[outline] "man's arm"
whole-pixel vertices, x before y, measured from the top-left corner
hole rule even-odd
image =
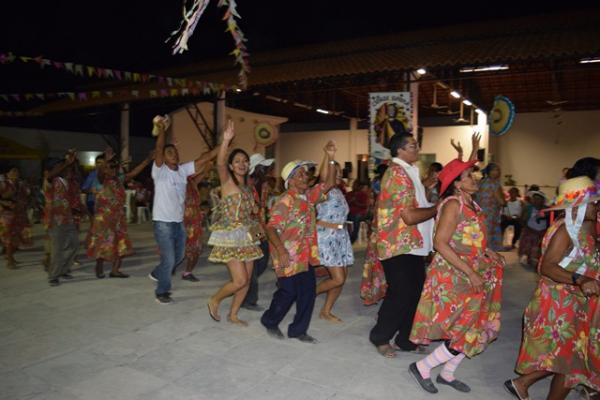
[[[216,146],[216,147],[209,151],[203,154],[198,158],[194,161],[195,172],[201,171],[205,164],[211,161],[216,157],[219,152],[220,146]]]
[[[154,161],[157,167],[161,167],[164,162],[163,151],[165,146],[166,138],[166,132],[163,123],[156,123],[157,130],[160,131],[156,141],[155,148],[155,156]]]
[[[435,206],[431,207],[425,208],[406,208],[401,211],[401,217],[406,225],[412,226],[413,225],[417,225],[430,219],[436,216],[437,210]]]

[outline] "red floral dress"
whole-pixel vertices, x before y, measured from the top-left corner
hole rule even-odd
[[[3,201],[12,203],[13,207],[0,206],[0,239],[4,247],[10,247],[15,249],[21,246],[28,246],[33,245],[31,229],[31,225],[28,220],[26,206],[28,203],[28,198],[29,192],[26,186],[20,182],[15,183],[9,180],[6,180],[0,183],[0,197]]]
[[[458,200],[460,204],[459,222],[449,244],[462,260],[472,267],[475,272],[479,274],[484,282],[484,289],[480,292],[474,292],[466,275],[443,258],[440,253],[436,253],[428,269],[426,281],[414,319],[410,340],[420,344],[427,344],[435,340],[450,340],[450,348],[463,353],[468,357],[472,357],[484,351],[488,344],[498,337],[500,325],[503,272],[503,265],[492,260],[484,255],[487,245],[484,215],[476,204],[476,211],[469,208],[457,197],[449,197],[440,206],[440,211],[449,200]]]
[[[132,254],[132,246],[127,231],[127,227],[125,211],[125,202],[126,196],[125,189],[122,182],[119,178],[108,178],[102,183],[102,187],[96,196],[96,201],[95,205],[96,209],[87,238],[87,253],[88,257],[96,259],[102,259],[113,262],[118,258]]]
[[[203,230],[202,226],[204,219],[204,214],[201,210],[201,201],[200,194],[192,180],[188,178],[185,201],[184,222],[184,226],[186,230],[187,238],[186,236],[185,255],[187,257],[195,257],[199,256],[202,246]]]
[[[363,305],[374,305],[384,298],[387,290],[387,284],[383,267],[378,257],[376,248],[377,244],[377,235],[376,231],[377,223],[377,217],[375,216],[372,223],[372,230],[369,236],[369,240],[367,244],[365,263],[363,268],[362,277],[360,288],[360,296],[363,300]]]
[[[597,297],[586,298],[578,287],[570,284],[558,283],[542,275],[533,296],[524,313],[523,338],[515,370],[522,375],[537,371],[546,371],[566,375],[566,384],[569,388],[581,384],[600,391],[600,303]],[[582,274],[599,280],[600,266],[600,256],[592,235],[580,238],[583,250],[565,269],[572,271],[585,269]],[[547,248],[553,236],[564,223],[564,220],[558,220],[548,230],[542,244],[542,261]]]

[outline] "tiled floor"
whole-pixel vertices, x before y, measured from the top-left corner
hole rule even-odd
[[[195,272],[201,281],[195,284],[174,278],[174,303],[166,306],[156,304],[153,294],[154,283],[145,277],[158,260],[150,224],[130,225],[130,232],[137,253],[124,261],[124,269],[133,276],[128,279],[95,279],[92,262],[88,261],[74,271],[75,280],[54,288],[49,287],[41,265],[41,238],[38,231],[36,248],[16,254],[22,268],[14,272],[0,266],[0,399],[113,400],[125,399],[164,400],[343,399],[511,399],[502,387],[502,381],[511,376],[520,341],[521,316],[535,283],[535,273],[516,264],[515,254],[507,254],[510,265],[506,268],[502,335],[485,353],[460,365],[458,376],[470,384],[473,391],[466,396],[443,386],[437,396],[425,394],[408,375],[407,368],[418,356],[404,355],[395,359],[383,359],[368,341],[368,332],[374,323],[377,308],[363,306],[358,293],[364,252],[357,251],[358,261],[334,310],[345,322],[334,326],[316,318],[323,299],[318,299],[310,333],[321,342],[315,346],[292,340],[279,341],[268,337],[259,322],[260,313],[241,310],[240,317],[250,322],[250,327],[242,328],[224,322],[216,323],[210,319],[205,306],[207,299],[227,278],[226,267],[207,263],[205,254]],[[268,270],[261,278],[260,304],[267,306],[274,288],[274,274]],[[530,393],[534,399],[543,399],[549,383],[545,381],[538,384]],[[229,301],[222,303],[221,314],[225,316]],[[283,331],[293,314],[293,310],[281,326]]]

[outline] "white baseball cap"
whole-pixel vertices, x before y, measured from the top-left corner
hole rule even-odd
[[[250,160],[249,173],[250,175],[254,173],[255,168],[260,165],[268,167],[272,165],[274,163],[275,159],[266,159],[263,155],[259,153],[255,153],[250,156]]]

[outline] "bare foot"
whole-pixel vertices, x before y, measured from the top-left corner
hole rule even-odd
[[[341,323],[343,322],[340,318],[336,316],[331,313],[327,313],[321,312],[319,316],[320,319],[323,319],[333,323]]]
[[[242,320],[240,320],[237,316],[233,317],[232,316],[228,316],[228,322],[244,327],[248,327],[248,323],[246,321]]]
[[[215,321],[218,322],[221,320],[219,315],[218,310],[219,305],[214,302],[212,298],[210,298],[207,304],[208,309],[210,317]]]

